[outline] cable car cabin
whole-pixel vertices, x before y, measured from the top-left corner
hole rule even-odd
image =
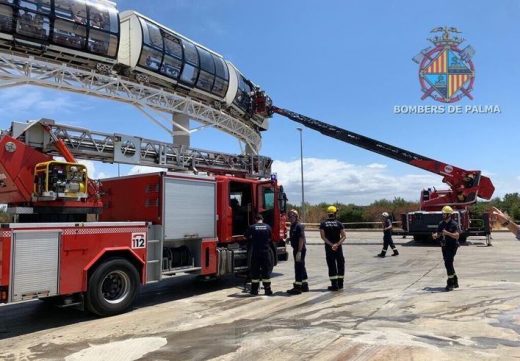
[[[229,62],[227,62],[231,74],[233,74],[231,84],[226,99],[226,103],[231,105],[232,113],[234,112],[238,113],[238,115],[247,117],[251,116],[260,130],[267,130],[269,126],[269,118],[253,111],[253,104],[252,95],[258,88],[250,80],[246,79],[243,75],[234,65]]]
[[[116,62],[119,43],[119,18],[115,3],[103,0],[0,0],[0,47],[28,53],[33,53],[68,63],[91,65],[101,63],[112,65]]]
[[[225,108],[230,107],[241,117],[248,118],[252,116],[251,101],[251,95],[254,85],[248,80],[230,63],[225,61],[222,56],[160,24],[134,11],[126,11],[121,13],[121,40],[118,58],[119,64],[128,67],[129,71],[145,74],[149,82],[155,83],[160,86],[174,88],[206,103],[213,105],[217,102]],[[258,127],[263,130],[267,129],[268,123],[264,118],[254,114],[253,119]]]
[[[172,87],[177,84],[194,95],[194,97],[208,101],[212,99],[224,102],[230,83],[230,76],[227,65],[222,56],[198,44],[154,21],[134,11],[126,11],[121,13],[121,46],[118,58],[119,62],[133,70],[149,75],[151,83],[162,80],[159,84]]]

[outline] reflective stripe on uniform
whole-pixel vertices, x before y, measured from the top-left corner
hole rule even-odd
[[[251,283],[258,283],[261,281],[258,279],[253,279],[252,278]]]
[[[339,277],[337,276],[330,276],[329,279],[331,280],[335,280]]]
[[[448,278],[454,278],[455,276],[455,274],[451,275],[448,275]]]
[[[338,275],[337,278],[340,279],[344,279],[344,276],[342,275]]]
[[[301,282],[303,283],[308,283],[308,279],[306,279]]]
[[[265,283],[269,283],[272,281],[269,279],[262,279],[262,282]]]
[[[295,285],[302,285],[302,282],[294,282]]]

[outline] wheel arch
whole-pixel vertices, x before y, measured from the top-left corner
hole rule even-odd
[[[125,259],[131,263],[135,267],[139,274],[140,282],[142,284],[144,284],[146,275],[145,274],[145,261],[137,254],[131,249],[126,247],[119,247],[117,248],[106,248],[101,251],[87,264],[83,270],[83,280],[82,291],[86,293],[88,286],[88,281],[91,275],[99,265],[105,262],[110,259],[116,258],[120,258]]]

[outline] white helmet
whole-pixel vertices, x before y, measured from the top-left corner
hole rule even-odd
[[[389,213],[387,212],[383,212],[381,215],[384,217],[388,218],[389,217]]]

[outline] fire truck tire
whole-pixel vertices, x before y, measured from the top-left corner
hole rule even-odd
[[[139,275],[135,267],[128,261],[122,258],[112,258],[99,265],[90,276],[86,296],[86,305],[89,311],[101,316],[109,316],[125,312],[130,308],[137,294],[139,286]]]

